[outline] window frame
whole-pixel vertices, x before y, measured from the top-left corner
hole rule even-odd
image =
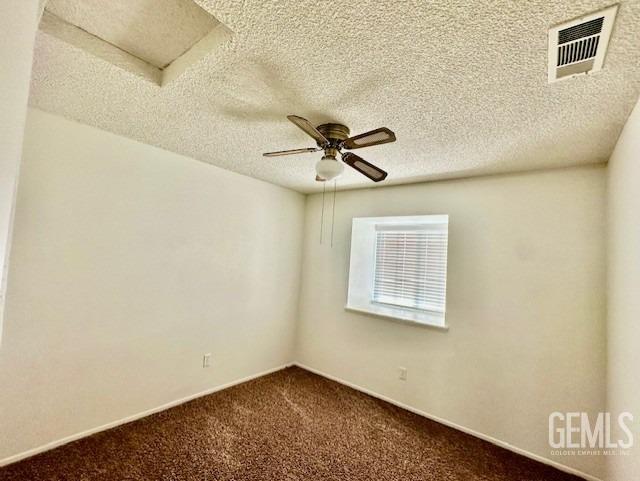
[[[445,230],[448,240],[448,215],[422,215],[420,216],[404,216],[353,218],[352,223],[352,233],[351,252],[349,272],[349,286],[345,310],[396,320],[442,329],[448,329],[445,318],[446,314],[446,269],[445,272],[445,304],[443,312],[429,310],[375,301],[373,295],[377,251],[376,247],[378,231],[394,228],[401,230]]]

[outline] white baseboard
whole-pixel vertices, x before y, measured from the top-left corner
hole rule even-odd
[[[233,381],[159,406],[91,429],[87,430],[50,442],[46,444],[0,460],[0,467],[8,465],[102,431],[110,429],[174,407],[187,402],[272,373],[294,365],[311,372],[392,404],[406,410],[452,428],[486,441],[515,453],[553,467],[564,472],[581,477],[588,481],[602,481],[601,479],[543,457],[484,434],[427,413],[357,385],[298,362],[286,364]]]
[[[187,402],[228,388],[272,373],[286,368],[292,366],[294,363],[289,363],[236,380],[215,387],[162,405],[118,420],[53,441],[43,445],[8,457],[0,460],[0,467],[14,463],[24,459],[50,450],[77,440],[142,418],[171,408]]]
[[[452,428],[473,436],[523,456],[555,468],[559,470],[582,478],[588,481],[602,481],[600,478],[584,473],[578,470],[525,450],[508,443],[441,418],[427,413],[380,394],[373,391],[306,365],[299,362],[294,362],[293,364],[303,369],[374,397],[416,414],[431,420]]]

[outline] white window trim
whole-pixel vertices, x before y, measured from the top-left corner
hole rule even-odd
[[[376,230],[397,227],[405,227],[411,229],[426,225],[440,226],[448,224],[448,215],[427,215],[420,216],[354,218],[352,222],[352,237],[349,279],[349,288],[345,310],[401,321],[444,330],[448,330],[448,326],[445,321],[445,312],[441,313],[380,303],[372,300],[373,284],[373,271],[375,267],[375,254]]]

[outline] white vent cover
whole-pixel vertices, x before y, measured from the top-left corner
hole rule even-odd
[[[603,65],[609,40],[618,8],[617,4],[605,9],[579,18],[551,28],[549,32],[549,54],[548,79],[550,83],[560,80],[571,78],[577,75],[592,73],[601,70]]]

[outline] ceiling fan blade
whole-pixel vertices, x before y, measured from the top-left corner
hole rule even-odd
[[[383,181],[388,175],[385,171],[366,161],[360,157],[350,152],[342,153],[342,160],[348,165],[361,173],[375,182]]]
[[[350,150],[365,147],[387,143],[396,141],[395,134],[389,129],[385,127],[382,127],[347,139],[343,142],[342,147]]]
[[[294,115],[288,115],[287,118],[293,123],[310,136],[315,139],[319,146],[325,146],[329,144],[329,141],[307,120],[301,117]]]
[[[304,153],[315,152],[322,150],[322,149],[318,147],[314,148],[312,147],[310,148],[295,149],[291,150],[279,151],[263,153],[263,156],[268,157],[274,157],[288,155]]]
[[[325,182],[326,180],[317,175],[316,176],[315,180],[318,182]]]

